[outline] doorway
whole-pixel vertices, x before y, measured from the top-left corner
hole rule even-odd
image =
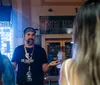
[[[71,58],[72,56],[71,50],[72,48],[72,42],[71,44],[72,40],[72,35],[62,34],[46,34],[48,35],[44,34],[46,35],[42,35],[42,47],[46,50],[48,62],[49,63],[53,60],[58,60],[58,54],[61,49],[61,47],[64,47],[65,57],[65,59]],[[49,74],[49,76],[59,75],[59,71],[58,73],[57,68],[55,65],[55,68],[54,66],[48,74]]]
[[[51,51],[51,52],[53,56],[53,60],[57,60],[57,55],[58,53],[61,49],[61,47],[64,47],[65,51],[66,60],[67,58],[71,58],[72,54],[71,53],[72,46],[71,39],[69,40],[61,39],[63,40],[46,40],[46,46],[47,56],[50,51]]]
[[[48,52],[51,51],[52,51],[53,57],[54,59],[52,60],[56,60],[57,58],[57,54],[61,47],[64,47],[65,48],[65,52],[66,58],[68,58],[72,57],[71,51],[72,49],[72,35],[64,34],[52,34],[54,35],[46,34],[48,35],[44,34],[46,35],[42,35],[42,46],[46,51],[46,52],[48,56]]]

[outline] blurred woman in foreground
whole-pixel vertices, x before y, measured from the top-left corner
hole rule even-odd
[[[100,85],[100,0],[88,0],[82,5],[78,11],[77,16],[76,14],[75,20],[73,26],[73,43],[74,41],[73,48],[73,58],[67,60],[63,63],[61,71],[60,76],[59,84],[62,85]]]

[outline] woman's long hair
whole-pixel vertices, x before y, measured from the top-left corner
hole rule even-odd
[[[11,85],[15,85],[16,81],[15,83],[15,76],[14,67],[13,67],[11,62],[10,61],[7,56],[3,55],[0,53],[0,83],[2,85],[1,83],[3,83],[3,85]]]
[[[2,85],[3,81],[2,80],[2,76],[5,70],[2,57],[0,52],[0,84]]]
[[[73,50],[73,58],[76,62],[76,66],[75,68],[78,75],[81,81],[81,85],[100,85],[100,0],[90,0],[86,2],[79,8],[78,12],[74,21],[73,29],[74,27],[73,36],[73,43],[74,41]]]
[[[2,75],[5,69],[4,66],[2,56],[0,52],[0,77]]]

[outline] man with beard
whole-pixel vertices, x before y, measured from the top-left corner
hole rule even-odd
[[[60,62],[56,61],[53,61],[48,64],[47,61],[46,53],[44,49],[42,47],[35,44],[34,43],[35,33],[36,33],[35,29],[31,27],[27,27],[24,31],[25,44],[23,45],[21,45],[16,48],[15,49],[13,55],[12,62],[16,70],[16,66],[18,67],[17,70],[17,84],[20,85],[43,85],[44,73],[45,72],[47,72],[51,66],[54,66],[58,64]]]

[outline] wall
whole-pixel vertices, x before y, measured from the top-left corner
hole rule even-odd
[[[75,15],[76,13],[76,12],[75,8],[79,8],[80,5],[83,0],[79,0],[75,1],[76,0],[69,0],[71,1],[67,0],[12,0],[13,14],[12,20],[14,32],[14,47],[16,47],[16,46],[24,43],[23,35],[23,31],[27,26],[31,26],[37,29],[39,29],[39,16],[62,16],[66,15],[70,16],[71,15]],[[49,12],[48,9],[51,8],[53,9],[53,12]],[[38,33],[39,35],[39,32]]]
[[[23,35],[23,31],[28,25],[29,27],[31,22],[30,19],[30,13],[31,15],[30,10],[30,1],[28,0],[12,0],[12,5],[13,9],[12,16],[12,26],[14,30],[14,48],[19,45],[23,44],[24,42]]]
[[[70,16],[71,15],[75,15],[76,13],[76,12],[75,8],[79,8],[80,4],[82,4],[80,3],[84,1],[82,0],[75,0],[77,1],[73,0],[68,1],[66,0],[31,0],[31,24],[32,26],[36,26],[36,29],[38,27],[39,23],[39,16],[62,16],[66,15]],[[53,9],[53,12],[49,12],[48,9],[51,8]]]

